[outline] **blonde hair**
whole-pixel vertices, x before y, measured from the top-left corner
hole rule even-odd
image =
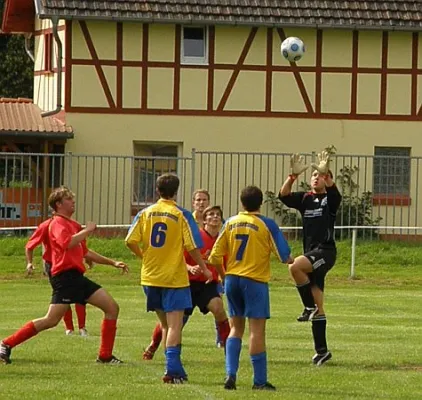
[[[48,202],[49,206],[55,211],[57,211],[57,207],[56,203],[61,201],[66,198],[73,198],[75,197],[75,193],[71,191],[68,187],[64,186],[60,186],[62,187],[57,188],[49,195]]]
[[[203,194],[207,196],[209,202],[210,198],[210,192],[209,194],[208,190],[204,189],[198,189],[194,191],[192,196],[192,200],[194,201],[197,194]]]

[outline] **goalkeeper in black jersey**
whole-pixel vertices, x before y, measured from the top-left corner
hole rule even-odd
[[[289,271],[295,283],[305,308],[302,314],[298,317],[298,321],[311,321],[313,338],[316,352],[312,360],[318,367],[333,357],[327,346],[326,335],[326,328],[327,322],[323,306],[324,300],[323,296],[325,277],[329,270],[334,266],[336,258],[336,247],[334,237],[334,227],[337,211],[340,205],[342,197],[333,181],[333,177],[329,167],[329,154],[324,151],[318,155],[319,159],[319,164],[311,164],[314,170],[311,177],[311,192],[291,192],[292,185],[300,174],[310,166],[305,165],[302,157],[296,154],[291,157],[291,173],[280,189],[279,198],[286,206],[296,209],[301,213],[303,225],[303,242],[304,254],[295,258],[294,263],[289,265]]]

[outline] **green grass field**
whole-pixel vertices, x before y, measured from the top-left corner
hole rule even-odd
[[[116,298],[122,308],[114,353],[127,363],[120,366],[96,365],[95,360],[99,344],[101,312],[88,306],[87,325],[90,337],[65,337],[63,325],[41,334],[13,350],[11,365],[0,365],[0,398],[61,399],[119,398],[124,399],[220,399],[243,398],[327,399],[422,399],[422,290],[422,264],[419,245],[375,242],[358,242],[356,266],[357,279],[350,280],[350,242],[340,242],[338,263],[327,277],[326,309],[328,318],[328,340],[334,358],[320,369],[310,365],[313,352],[310,324],[296,322],[295,318],[301,310],[298,296],[288,276],[286,266],[274,262],[271,287],[272,317],[268,322],[267,339],[269,366],[269,380],[279,389],[275,393],[251,391],[252,373],[245,339],[243,344],[237,392],[226,392],[222,387],[225,372],[223,350],[215,347],[215,331],[212,318],[195,312],[184,332],[182,357],[190,379],[189,384],[172,386],[161,383],[165,356],[159,351],[153,361],[142,361],[142,349],[148,344],[156,316],[145,311],[144,296],[139,285],[139,266],[126,249],[122,241],[92,239],[88,245],[96,251],[127,261],[132,269],[130,275],[122,276],[116,270],[98,266],[88,273],[91,278],[100,283]],[[0,338],[8,335],[27,321],[43,315],[49,303],[50,288],[39,267],[32,278],[24,277],[23,239],[0,239]],[[292,243],[293,255],[300,255],[300,243]]]

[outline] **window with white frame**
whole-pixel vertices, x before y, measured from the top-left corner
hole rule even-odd
[[[411,163],[410,156],[411,152],[411,148],[407,147],[380,147],[376,146],[374,153],[374,169],[373,176],[374,182],[373,191],[374,195],[390,196],[398,195],[405,196],[409,196],[410,192],[410,185]]]
[[[182,28],[181,53],[181,63],[186,64],[208,64],[208,31],[206,27],[195,26],[185,26]]]
[[[133,194],[132,200],[133,204],[143,206],[153,203],[157,198],[155,190],[156,182],[157,178],[164,173],[177,173],[177,165],[178,149],[177,145],[140,144],[135,142],[134,147],[135,158],[134,159],[134,171]]]

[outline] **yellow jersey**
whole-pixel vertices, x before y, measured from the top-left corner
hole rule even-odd
[[[263,216],[256,212],[240,212],[239,214],[228,219],[225,223],[212,250],[208,260],[210,264],[222,264],[223,256],[227,255],[226,274],[246,277],[259,282],[268,282],[270,279],[270,256],[272,251],[277,256],[280,261],[286,262],[290,255],[290,249],[281,231],[274,220]]]
[[[141,211],[136,215],[125,239],[126,243],[141,244],[143,255],[141,274],[141,285],[171,288],[189,287],[189,281],[184,254],[184,250],[190,251],[196,248],[202,248],[203,244],[198,227],[191,213],[179,206],[172,200],[160,199],[154,204]]]

